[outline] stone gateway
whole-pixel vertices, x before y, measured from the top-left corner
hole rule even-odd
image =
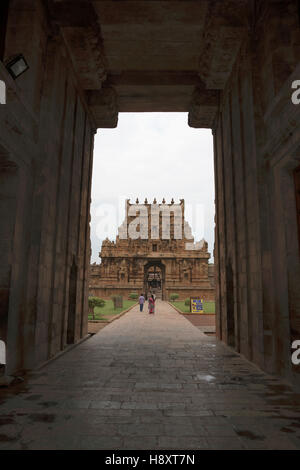
[[[0,80],[6,84],[6,104],[0,104],[0,338],[6,344],[5,374],[33,369],[86,336],[88,321],[88,292],[96,276],[90,272],[90,203],[94,140],[97,129],[117,127],[119,113],[144,112],[187,112],[187,124],[195,129],[208,128],[212,130],[214,143],[215,195],[216,215],[214,257],[216,281],[216,333],[218,338],[264,370],[300,385],[300,367],[291,361],[291,345],[300,338],[300,107],[292,85],[300,79],[299,45],[300,41],[299,4],[297,0],[150,1],[0,0]],[[179,240],[167,241],[166,256],[162,256],[164,239],[150,246],[149,242],[120,240],[103,246],[101,267],[107,289],[117,283],[144,289],[145,283],[155,279],[161,282],[163,296],[177,290],[184,298],[196,285],[209,292],[207,253],[204,249],[184,255]],[[8,64],[22,55],[30,67],[15,79]],[[141,254],[135,257],[123,256],[126,244],[140,244]],[[122,257],[122,264],[112,264],[105,255],[110,251],[112,261]],[[188,166],[182,178],[187,178],[191,170]]]

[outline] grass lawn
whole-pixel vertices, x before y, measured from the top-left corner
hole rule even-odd
[[[103,307],[95,307],[94,311],[95,313],[95,320],[102,320],[104,321],[109,319],[113,316],[118,314],[125,310],[126,310],[133,305],[137,303],[137,301],[135,300],[123,300],[123,307],[121,308],[114,309],[113,302],[112,300],[106,300],[105,302],[105,306]],[[92,314],[87,317],[89,320],[93,320]]]
[[[174,302],[169,302],[172,304],[183,313],[190,313],[190,307],[186,305],[185,305],[184,301],[176,301]],[[215,302],[213,301],[206,301],[208,302],[204,302],[204,313],[209,314],[215,314]]]

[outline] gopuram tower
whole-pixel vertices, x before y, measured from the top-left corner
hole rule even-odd
[[[115,241],[104,240],[99,255],[101,263],[91,265],[90,280],[90,294],[106,299],[114,295],[121,295],[126,299],[131,292],[150,294],[154,293],[158,299],[168,300],[171,293],[177,293],[182,300],[192,296],[199,296],[209,300],[214,300],[214,266],[208,263],[210,256],[207,243],[204,239],[199,242],[195,243],[190,226],[185,219],[185,204],[182,198],[179,204],[175,204],[173,198],[170,204],[166,204],[165,199],[159,205],[155,198],[153,203],[148,203],[147,198],[142,205],[137,198],[136,204],[131,204],[130,200],[126,200],[126,214],[125,219],[119,230]]]

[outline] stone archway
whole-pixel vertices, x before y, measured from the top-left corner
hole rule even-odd
[[[144,291],[147,298],[152,292],[157,298],[164,300],[165,296],[165,267],[163,263],[159,260],[153,260],[155,261],[150,261],[144,265]]]
[[[217,2],[178,2],[133,2],[129,9],[126,1],[86,2],[42,0],[12,1],[2,0],[0,7],[0,79],[7,84],[7,104],[1,113],[1,143],[16,164],[16,168],[3,166],[0,154],[0,255],[1,260],[0,297],[0,337],[7,340],[7,363],[12,371],[31,368],[58,353],[64,347],[59,340],[58,324],[62,324],[61,335],[65,339],[67,290],[70,281],[70,312],[75,312],[75,273],[69,281],[73,253],[77,253],[77,301],[76,310],[81,327],[76,329],[75,342],[86,334],[90,246],[90,200],[95,128],[116,128],[119,112],[189,112],[188,123],[192,128],[213,128],[216,193],[215,255],[217,298],[217,336],[232,345],[250,360],[271,373],[278,373],[299,383],[299,373],[295,377],[290,358],[290,331],[299,336],[300,302],[299,298],[300,268],[296,207],[292,173],[300,164],[299,139],[300,106],[293,104],[291,84],[300,74],[298,47],[300,39],[298,4],[297,0],[247,2],[228,0]],[[30,65],[30,71],[14,85],[6,66],[8,60],[21,52]],[[35,34],[28,34],[28,20]],[[133,37],[143,38],[136,47]],[[280,36],[285,34],[286,40],[281,45]],[[269,39],[274,36],[275,45]]]

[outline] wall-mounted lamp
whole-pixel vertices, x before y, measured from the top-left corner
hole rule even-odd
[[[6,62],[6,67],[11,76],[15,79],[19,77],[22,74],[29,69],[29,67],[23,55],[24,54],[19,54],[16,56],[7,63]]]

